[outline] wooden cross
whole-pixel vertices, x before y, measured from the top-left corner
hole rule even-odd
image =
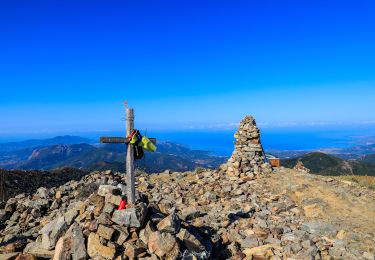
[[[134,153],[133,144],[130,143],[130,139],[126,138],[133,132],[134,128],[134,111],[132,108],[128,108],[127,103],[125,103],[126,115],[126,137],[100,137],[100,143],[123,144],[127,144],[126,161],[126,174],[127,194],[128,204],[135,204],[135,186],[134,165]],[[156,138],[149,138],[152,143],[156,144]]]

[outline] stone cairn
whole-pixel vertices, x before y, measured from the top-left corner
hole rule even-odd
[[[265,155],[261,144],[260,137],[260,132],[256,125],[255,119],[251,116],[246,116],[240,123],[239,127],[237,131],[234,135],[235,139],[235,148],[230,158],[224,168],[229,176],[245,177],[244,176],[254,177],[260,174],[269,173],[273,170],[268,163],[265,163]]]
[[[303,163],[303,162],[299,160],[296,164],[293,169],[296,170],[300,171],[301,172],[310,173],[310,169],[306,168]]]

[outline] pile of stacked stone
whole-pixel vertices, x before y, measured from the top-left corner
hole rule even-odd
[[[49,189],[41,188],[33,196],[19,195],[15,198],[9,199],[4,208],[0,212],[1,223],[0,230],[0,259],[31,259],[42,258],[65,259],[116,259],[140,258],[151,259],[176,259],[184,254],[205,256],[209,248],[198,231],[194,230],[188,223],[190,212],[183,216],[183,220],[173,209],[166,211],[153,204],[148,203],[147,197],[137,192],[137,205],[128,205],[124,210],[118,210],[118,206],[123,198],[126,188],[124,184],[125,176],[109,172],[97,172],[87,176],[80,182],[73,181],[58,188]]]
[[[227,163],[224,167],[228,175],[232,176],[243,177],[247,176],[254,177],[259,174],[270,173],[272,170],[271,166],[267,163],[265,163],[265,155],[261,144],[260,137],[260,132],[256,125],[255,119],[251,116],[246,116],[240,123],[239,127],[237,131],[234,135],[235,139],[235,148],[230,158]]]
[[[306,168],[303,163],[302,161],[298,160],[296,164],[293,169],[294,169],[298,171],[306,173],[310,173],[310,169]]]

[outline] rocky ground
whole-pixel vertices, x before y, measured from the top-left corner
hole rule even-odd
[[[302,171],[281,168],[270,174],[256,176],[230,176],[220,171],[202,170],[197,172],[175,173],[166,172],[161,174],[137,176],[138,201],[136,205],[120,211],[116,209],[121,200],[121,194],[124,190],[124,175],[110,172],[94,172],[84,177],[79,181],[73,180],[61,186],[48,189],[40,188],[32,195],[21,194],[8,200],[4,208],[0,210],[0,259],[28,259],[43,258],[66,259],[209,259],[374,259],[375,243],[375,193],[352,183],[332,178],[312,175]]]

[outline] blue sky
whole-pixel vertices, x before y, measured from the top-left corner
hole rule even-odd
[[[369,1],[114,1],[29,1],[5,0],[0,2],[0,109],[1,135],[53,132],[107,131],[121,129],[123,113],[122,102],[125,98],[136,111],[137,125],[151,129],[218,128],[233,127],[245,114],[252,114],[263,126],[314,124],[375,123],[375,1]]]

